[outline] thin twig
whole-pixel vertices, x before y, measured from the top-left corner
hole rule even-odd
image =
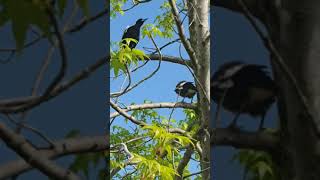
[[[34,84],[31,90],[31,96],[35,96],[37,93],[44,76],[48,68],[52,58],[55,48],[58,44],[58,40],[55,40],[53,46],[51,46],[47,53],[47,55],[44,61],[43,62],[34,82]],[[78,5],[75,0],[74,3],[73,8],[71,12],[71,14],[67,19],[65,23],[63,28],[62,35],[64,34],[74,18],[77,13],[78,9]],[[24,112],[23,112],[20,118],[20,124],[24,124],[26,123],[25,119],[27,115],[27,111],[26,111]],[[22,127],[18,126],[16,132],[19,133]],[[32,31],[35,32],[37,31]]]
[[[130,91],[138,86],[155,75],[159,70],[161,66],[162,58],[162,54],[154,40],[151,34],[149,34],[149,36],[157,50],[159,55],[159,62],[157,68],[150,74],[146,77],[135,84],[128,88],[127,89],[127,90],[123,92],[118,92],[112,93],[111,92],[110,97],[114,98],[115,97],[121,96],[121,95]]]
[[[206,168],[198,172],[187,175],[183,177],[183,179],[187,179],[186,178],[200,174],[205,171],[210,170],[210,167]]]
[[[142,126],[144,126],[147,124],[143,122],[138,120],[134,117],[125,112],[124,110],[119,107],[113,102],[110,100],[109,102],[112,108],[118,112],[120,114],[135,124]]]
[[[196,109],[196,106],[193,104],[181,102],[174,103],[168,102],[163,102],[161,103],[151,103],[139,104],[127,106],[123,111],[128,112],[128,111],[137,110],[147,109],[164,108],[172,108],[174,107],[179,108]],[[112,118],[116,117],[120,115],[118,112],[115,112],[110,114],[110,118]]]
[[[84,27],[90,23],[91,23],[100,18],[107,15],[109,11],[108,7],[107,9],[106,7],[105,9],[95,15],[91,17],[87,18],[86,17],[80,21],[80,23],[71,28],[66,31],[70,33],[76,32],[80,30]]]
[[[180,38],[190,58],[194,65],[197,61],[195,60],[197,59],[196,56],[195,52],[190,43],[187,39],[185,35],[179,15],[178,10],[177,8],[174,0],[169,0],[169,3],[171,7],[173,16],[174,16],[174,20],[175,20],[179,35]]]
[[[203,87],[196,75],[194,73],[192,69],[186,62],[187,61],[183,59],[181,51],[181,43],[179,46],[179,55],[182,60],[183,60],[184,64],[192,75],[196,81],[200,88],[204,94],[206,98],[207,101],[210,102],[210,98]]]
[[[10,116],[11,115],[6,114],[7,119],[11,122],[17,126],[19,126],[19,127],[27,129],[36,134],[39,136],[50,145],[50,148],[54,148],[54,143],[50,138],[45,135],[39,130],[35,128],[25,124],[17,121]]]

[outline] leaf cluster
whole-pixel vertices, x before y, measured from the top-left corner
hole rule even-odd
[[[254,180],[280,180],[280,176],[277,170],[278,170],[277,166],[274,163],[272,159],[271,155],[266,152],[261,151],[249,150],[245,150],[240,150],[233,158],[233,160],[237,160],[240,164],[244,166],[244,175],[243,179]]]

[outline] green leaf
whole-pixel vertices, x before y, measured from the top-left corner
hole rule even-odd
[[[67,0],[58,0],[57,3],[58,4],[59,16],[62,17],[64,13],[67,3]]]
[[[70,166],[69,169],[75,172],[80,172],[84,173],[84,174],[88,179],[89,173],[89,161],[88,156],[84,155],[77,155],[74,161]]]
[[[4,14],[2,18],[6,21],[8,17],[12,22],[12,30],[15,38],[16,44],[18,51],[22,49],[24,42],[26,38],[27,31],[30,25],[36,25],[44,34],[50,38],[49,30],[50,26],[48,17],[44,9],[46,1],[27,1],[13,0],[8,1],[3,1],[3,11],[7,14],[7,18]]]
[[[79,6],[82,10],[85,16],[88,17],[89,17],[89,1],[87,0],[77,0],[77,2]]]
[[[12,30],[15,37],[17,49],[18,49],[19,52],[22,48],[26,37],[26,33],[30,23],[28,18],[30,10],[30,8],[29,3],[24,2],[26,1],[13,0],[9,0],[7,6],[8,14],[12,19]]]
[[[3,26],[7,21],[8,23],[9,18],[8,14],[7,9],[3,9],[5,8],[1,9],[0,14],[0,27]]]
[[[70,138],[75,137],[80,135],[80,130],[76,129],[71,130],[68,134],[67,132],[67,135],[65,135],[65,138]]]

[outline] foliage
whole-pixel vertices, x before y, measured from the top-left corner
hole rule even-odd
[[[97,152],[95,153],[87,153],[76,155],[75,154],[73,162],[69,165],[69,169],[73,171],[78,173],[82,173],[87,179],[90,177],[89,174],[90,165],[92,165],[94,169],[98,169],[98,165],[101,164],[102,164],[102,162],[106,160],[106,154],[110,154],[109,153],[105,153]],[[65,138],[73,138],[81,135],[81,133],[79,130],[75,129],[74,129],[65,135]],[[106,175],[106,169],[104,168],[99,169],[101,170],[97,170],[99,178],[99,179],[104,180]]]
[[[98,168],[99,163],[104,160],[105,156],[104,154],[100,153],[85,153],[87,154],[82,154],[76,155],[74,160],[68,168],[74,172],[78,173],[80,172],[84,174],[86,178],[89,178],[89,173],[90,165],[92,165],[94,169]],[[105,171],[105,168],[103,168],[99,171]],[[102,178],[100,179],[102,180]]]
[[[118,51],[111,51],[110,70],[113,69],[114,71],[114,75],[117,76],[118,76],[120,70],[126,73],[127,73],[127,69],[125,69],[133,63],[137,66],[139,60],[144,60],[149,58],[144,52],[138,49],[130,49],[128,45],[129,45],[131,41],[136,42],[138,41],[136,40],[131,38],[128,38],[124,39],[126,43],[124,44],[123,45],[120,41],[120,47]]]
[[[160,8],[163,12],[162,15],[158,15],[156,18],[155,23],[157,28],[161,29],[162,35],[165,38],[171,38],[173,37],[174,21],[173,16],[171,12],[171,8],[169,3],[170,2],[166,1],[160,6]]]
[[[16,46],[18,50],[22,50],[23,46],[27,36],[28,31],[34,26],[38,31],[46,37],[51,38],[51,29],[52,25],[49,18],[47,9],[52,8],[49,1],[32,0],[26,1],[27,0],[22,1],[18,0],[0,0],[0,27],[4,26],[6,23],[11,22],[12,30],[16,42]],[[67,0],[57,0],[57,6],[53,8],[53,13],[58,12],[61,19],[67,5]],[[84,13],[84,15],[89,16],[89,0],[77,0],[78,4]]]
[[[276,164],[273,163],[271,155],[267,153],[262,151],[248,150],[240,150],[233,158],[233,160],[237,160],[240,164],[244,166],[244,179],[253,180],[280,180],[280,176],[278,173]]]
[[[155,179],[156,177],[160,178],[164,180],[171,180],[176,175],[178,175],[175,170],[171,167],[166,166],[162,165],[155,160],[151,159],[147,159],[143,157],[136,154],[134,154],[134,159],[133,157],[132,162],[136,162],[137,163],[137,167],[141,173],[141,179]]]
[[[123,12],[122,8],[127,1],[128,0],[110,0],[110,8],[111,6],[110,16],[111,18],[115,18],[117,15],[118,14],[122,15],[124,14],[124,10]]]
[[[138,119],[151,125],[146,126],[129,130],[127,128],[114,125],[112,126],[111,139],[111,144],[119,144],[123,142],[127,142],[138,137],[141,137],[141,139],[133,142],[127,143],[128,148],[131,153],[134,154],[134,158],[129,162],[134,162],[137,170],[129,176],[134,179],[147,178],[155,179],[153,178],[170,179],[177,174],[176,173],[175,169],[180,161],[182,157],[181,152],[189,145],[194,146],[194,140],[182,135],[167,132],[168,123],[163,122],[167,119],[159,115],[158,112],[152,109],[143,109],[141,110],[134,110],[131,115]],[[121,153],[111,153],[111,169],[118,167],[124,168],[123,170],[127,169],[124,162],[126,162],[127,157]],[[188,118],[195,118],[195,115],[193,111],[188,111]],[[113,178],[122,178],[121,174],[117,173]],[[186,168],[184,174],[191,174]],[[150,103],[150,101],[145,101],[145,103]],[[172,162],[176,162],[173,166]],[[170,122],[174,122],[171,119]]]

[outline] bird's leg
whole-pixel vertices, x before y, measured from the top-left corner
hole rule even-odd
[[[246,103],[244,104],[243,104],[238,112],[237,112],[232,121],[228,127],[228,128],[235,129],[239,129],[237,126],[237,121],[240,115],[246,107],[247,105],[247,103]]]
[[[241,113],[241,111],[237,112],[232,121],[228,127],[228,128],[233,129],[238,129],[237,124],[237,120],[239,117]]]
[[[183,96],[182,102],[184,103],[185,96],[184,98]]]
[[[261,118],[259,126],[259,129],[258,130],[260,131],[264,130],[263,125],[264,125],[265,113],[264,113]]]
[[[193,98],[192,96],[190,103],[192,104],[193,100]]]

